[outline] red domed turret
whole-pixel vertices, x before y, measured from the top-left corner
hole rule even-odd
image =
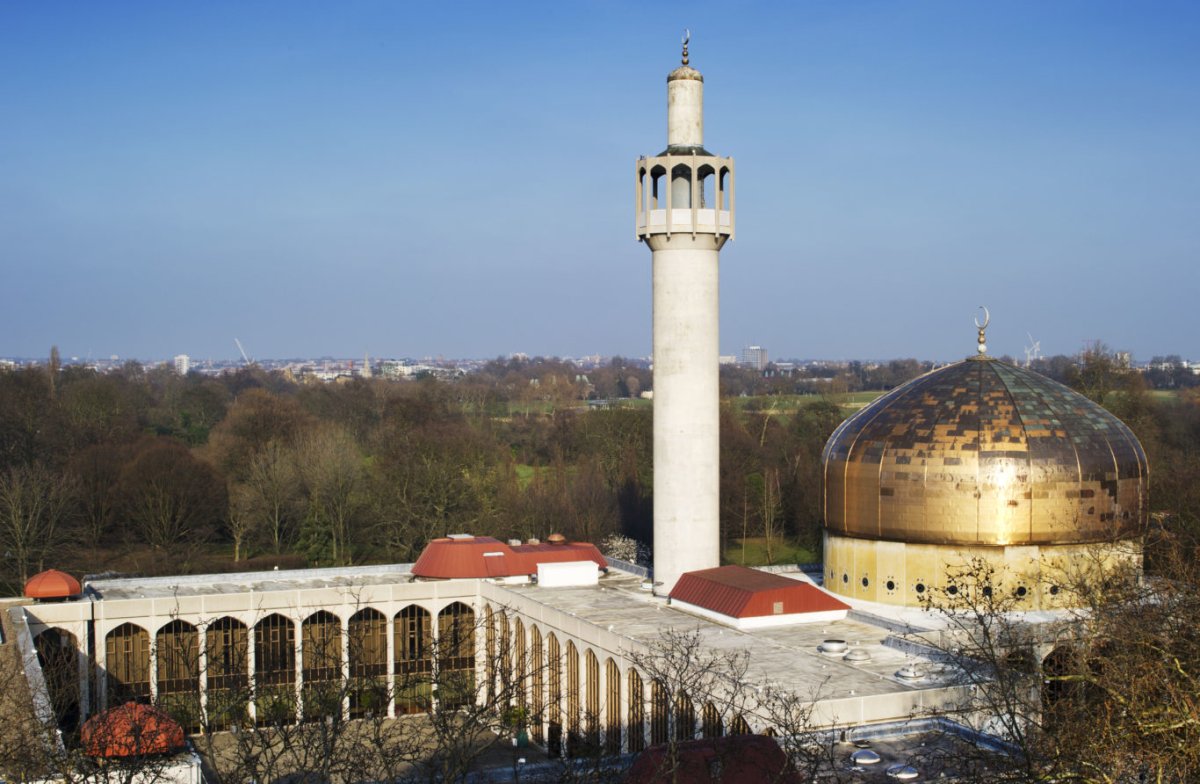
[[[78,596],[82,591],[81,583],[69,574],[55,569],[49,569],[31,577],[26,583],[24,589],[24,597],[42,600],[53,599],[63,599]]]
[[[128,702],[92,717],[84,725],[81,732],[81,739],[87,756],[108,758],[129,757],[173,753],[185,747],[185,738],[183,730],[179,724],[164,712],[154,707],[134,702]]]

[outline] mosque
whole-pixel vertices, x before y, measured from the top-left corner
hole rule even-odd
[[[706,151],[703,138],[703,76],[689,65],[685,42],[683,64],[669,74],[667,148],[635,164],[635,232],[652,253],[654,356],[654,571],[606,559],[593,545],[562,540],[506,542],[463,534],[432,541],[415,564],[212,575],[77,581],[59,572],[38,574],[4,612],[5,643],[21,651],[35,711],[43,721],[77,726],[90,716],[133,701],[172,710],[187,731],[221,731],[248,721],[295,720],[330,708],[311,699],[315,684],[361,678],[396,685],[370,705],[350,693],[333,709],[350,716],[417,713],[430,699],[471,700],[470,688],[494,681],[497,668],[535,663],[519,673],[533,742],[567,754],[576,738],[592,735],[609,753],[634,752],[674,738],[775,730],[751,699],[737,716],[717,718],[714,704],[663,692],[644,665],[668,629],[696,635],[704,649],[747,652],[746,684],[769,682],[811,704],[812,725],[869,731],[960,704],[962,682],[919,641],[937,622],[920,608],[934,591],[955,592],[952,568],[976,558],[996,569],[992,590],[1008,592],[1020,608],[1046,614],[1073,604],[1064,574],[1094,562],[1140,564],[1140,539],[1147,520],[1148,461],[1132,431],[1097,405],[1061,385],[988,356],[982,324],[975,356],[928,373],[890,392],[846,420],[830,438],[823,454],[825,520],[824,561],[820,572],[720,566],[718,543],[717,271],[720,250],[734,235],[734,161]],[[465,691],[422,692],[416,673],[460,673]],[[47,667],[64,664],[73,675],[65,683],[45,678]],[[268,705],[267,694],[290,697]]]

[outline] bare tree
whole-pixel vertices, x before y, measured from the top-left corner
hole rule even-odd
[[[335,425],[321,425],[303,434],[298,440],[296,450],[296,469],[307,503],[307,520],[316,534],[327,542],[331,560],[335,563],[349,563],[351,559],[350,547],[351,525],[360,503],[359,492],[362,479],[362,458],[357,445],[349,433]]]
[[[72,513],[75,499],[75,485],[71,478],[56,475],[41,464],[15,466],[0,474],[0,543],[11,560],[16,577],[22,585],[29,578],[31,569],[42,570],[46,555],[55,551],[61,542],[64,524]]]

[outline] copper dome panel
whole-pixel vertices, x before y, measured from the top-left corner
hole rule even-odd
[[[932,371],[888,393],[842,423],[827,442],[823,454],[826,529],[845,536],[938,544],[985,545],[1030,545],[1099,542],[1139,535],[1145,527],[1148,466],[1142,447],[1126,425],[1089,399],[1036,373],[988,358],[975,358]]]

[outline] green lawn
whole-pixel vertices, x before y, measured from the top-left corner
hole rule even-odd
[[[779,540],[774,543],[772,560],[768,562],[764,538],[760,537],[752,537],[744,540],[735,538],[723,554],[723,562],[731,564],[744,564],[750,566],[766,565],[770,563],[781,564],[812,563],[820,560],[817,554],[787,539]]]

